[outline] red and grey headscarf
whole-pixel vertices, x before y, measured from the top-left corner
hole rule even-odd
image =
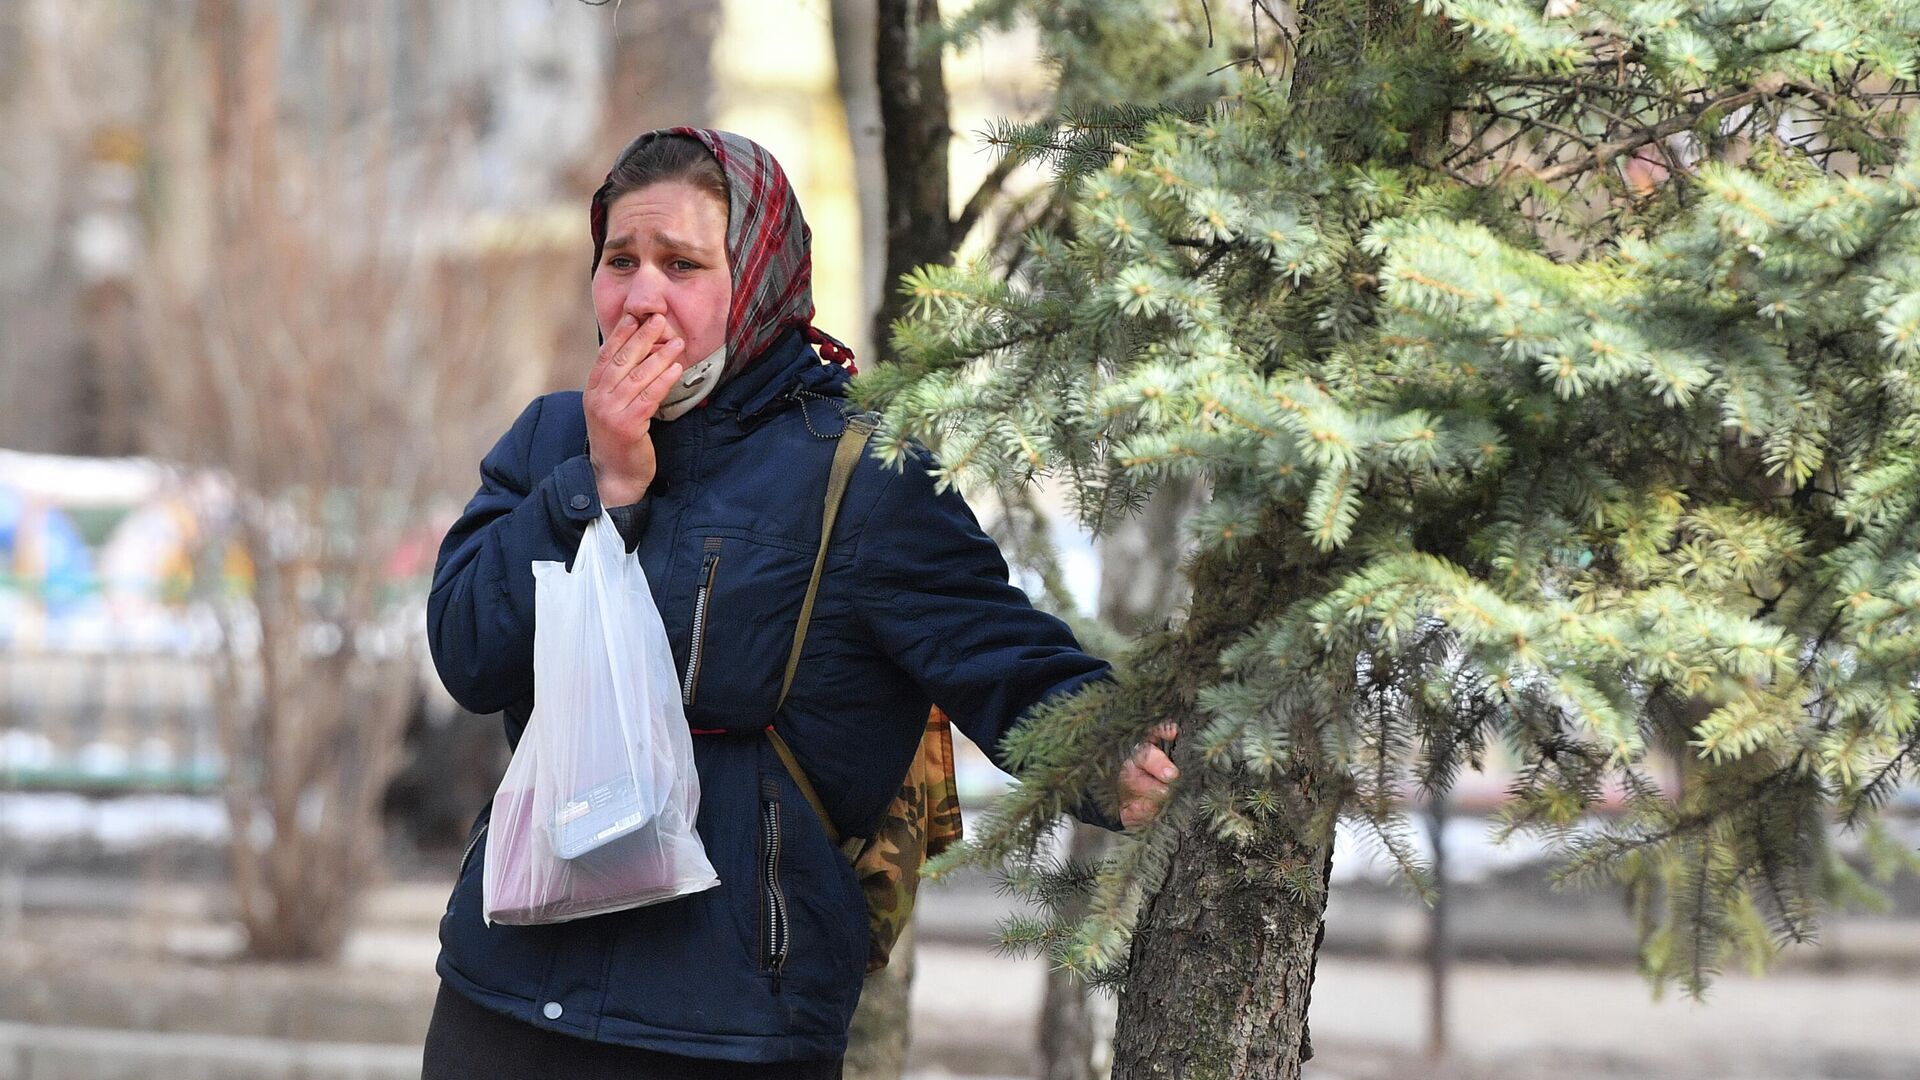
[[[856,370],[852,349],[811,325],[815,310],[811,294],[810,231],[786,174],[768,150],[735,133],[683,126],[653,130],[637,137],[620,153],[615,166],[651,140],[664,136],[685,136],[699,141],[719,164],[730,196],[726,245],[732,280],[732,298],[727,321],[724,357],[708,358],[719,361],[719,378],[709,380],[700,397],[761,358],[772,344],[792,328],[801,328],[828,361]],[[590,224],[597,270],[605,237],[612,172],[592,198]],[[690,367],[685,380],[692,381],[697,373]]]

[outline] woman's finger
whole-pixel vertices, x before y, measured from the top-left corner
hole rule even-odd
[[[674,338],[663,343],[642,361],[622,375],[613,383],[610,393],[618,411],[629,412],[640,407],[648,391],[659,381],[662,374],[667,368],[677,362],[684,351],[684,339]],[[659,394],[663,399],[667,388],[662,388]]]
[[[1124,795],[1130,797],[1163,793],[1167,790],[1168,778],[1137,760],[1130,760],[1123,765],[1119,778],[1120,786]]]
[[[611,369],[614,358],[629,340],[638,326],[638,321],[632,313],[623,315],[599,349],[594,366],[590,372],[586,385],[588,390],[594,390]]]
[[[613,351],[611,362],[614,382],[618,382],[654,350],[666,333],[665,319],[656,313],[639,322],[619,347]]]
[[[1121,821],[1124,827],[1133,828],[1143,825],[1152,820],[1158,813],[1161,807],[1161,802],[1142,799],[1136,799],[1123,804],[1121,811]]]
[[[668,365],[640,394],[629,407],[629,411],[638,414],[640,418],[649,421],[653,418],[662,403],[684,371],[684,366],[676,362]]]
[[[1178,777],[1178,770],[1169,757],[1160,747],[1150,744],[1143,744],[1135,753],[1129,763],[1137,767],[1146,774],[1164,781],[1170,781]]]

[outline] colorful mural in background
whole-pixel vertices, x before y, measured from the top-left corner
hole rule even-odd
[[[144,459],[77,458],[0,450],[0,788],[208,790],[218,783],[221,768],[213,703],[215,661],[223,630],[211,604],[215,598],[246,599],[252,588],[253,566],[237,544],[207,553],[208,516],[221,513],[228,496],[221,482],[209,476],[186,476]],[[389,556],[384,573],[396,600],[396,625],[412,623],[399,601],[423,593],[444,522],[427,523]]]

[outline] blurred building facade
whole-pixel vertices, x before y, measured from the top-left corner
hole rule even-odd
[[[871,48],[872,0],[769,4],[745,0],[631,0],[601,5],[569,0],[471,0],[458,4],[359,2],[319,5],[253,0],[165,0],[153,4],[12,0],[0,7],[0,245],[0,448],[88,455],[136,454],[152,449],[141,418],[140,336],[130,314],[130,280],[147,270],[156,236],[194,233],[214,197],[202,178],[155,171],[161,142],[205,138],[191,130],[208,105],[194,53],[217,48],[218,31],[251,7],[269,11],[277,36],[277,76],[289,89],[286,123],[316,122],[341,66],[386,85],[393,129],[404,147],[408,134],[458,116],[471,137],[430,186],[450,246],[475,257],[514,259],[574,290],[573,309],[561,312],[540,288],[508,336],[502,375],[526,393],[573,382],[593,346],[584,286],[582,204],[618,148],[639,131],[671,123],[713,124],[740,131],[768,145],[787,168],[814,227],[819,324],[861,349],[878,290],[871,223],[877,222],[877,115],[848,122],[837,79],[835,39]],[[1040,102],[1047,79],[1025,34],[948,61],[955,110],[954,193],[960,203],[994,163],[972,135],[989,118],[1027,112]],[[355,25],[346,57],[325,33],[344,19]],[[399,153],[394,168],[418,166]]]
[[[485,278],[491,303],[485,402],[439,445],[446,503],[390,563],[394,590],[413,597],[446,519],[470,490],[478,457],[528,398],[580,382],[595,346],[587,286],[585,200],[616,151],[640,130],[684,122],[739,130],[769,146],[788,171],[814,230],[817,324],[868,354],[870,313],[878,297],[878,114],[850,119],[841,88],[872,77],[873,0],[768,5],[749,0],[629,0],[604,6],[569,0],[476,0],[450,5],[268,0],[165,0],[151,4],[15,0],[0,7],[0,450],[126,460],[91,471],[16,453],[11,468],[50,483],[0,482],[0,570],[0,781],[209,788],[219,780],[204,613],[191,610],[193,510],[163,476],[144,497],[88,489],[87,476],[151,475],[143,456],[166,453],[169,433],[147,384],[161,343],[142,329],[141,292],[148,275],[204,276],[221,193],[213,162],[237,95],[219,80],[263,78],[273,82],[269,119],[290,140],[333,139],[356,155],[383,132],[390,189],[415,195],[389,211],[400,226],[425,230],[446,275]],[[953,187],[956,211],[994,163],[972,135],[990,118],[1030,111],[1046,86],[1030,36],[948,60],[954,115]],[[423,668],[422,714],[453,709]],[[848,42],[867,45],[841,72]]]
[[[205,138],[195,127],[209,105],[199,53],[223,47],[221,35],[250,5],[248,0],[173,0],[155,5],[21,0],[0,6],[0,188],[0,404],[0,447],[72,454],[130,454],[149,449],[139,414],[139,343],[128,315],[130,281],[144,271],[155,236],[191,237],[213,198],[202,177],[155,169],[165,142]],[[421,185],[434,191],[432,204],[409,212],[434,215],[452,250],[526,260],[567,250],[579,300],[574,311],[561,314],[532,303],[510,346],[522,358],[502,374],[526,380],[527,396],[546,387],[562,315],[577,315],[568,345],[593,347],[585,297],[583,200],[614,150],[641,125],[711,121],[712,72],[708,62],[719,17],[712,5],[692,0],[636,0],[608,6],[535,0],[477,0],[460,4],[265,4],[276,36],[276,74],[289,104],[278,120],[292,130],[338,118],[325,100],[341,71],[386,83],[387,122],[402,150],[423,127],[457,118],[469,136],[458,152]],[[401,171],[428,167],[402,151],[389,159]]]

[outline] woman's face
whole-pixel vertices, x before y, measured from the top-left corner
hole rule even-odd
[[[727,207],[716,196],[685,181],[660,181],[621,196],[608,207],[605,245],[593,278],[593,301],[602,337],[609,337],[622,316],[631,312],[640,323],[656,313],[667,323],[661,342],[677,337],[686,341],[681,362],[690,367],[724,345],[733,284],[726,254]]]

